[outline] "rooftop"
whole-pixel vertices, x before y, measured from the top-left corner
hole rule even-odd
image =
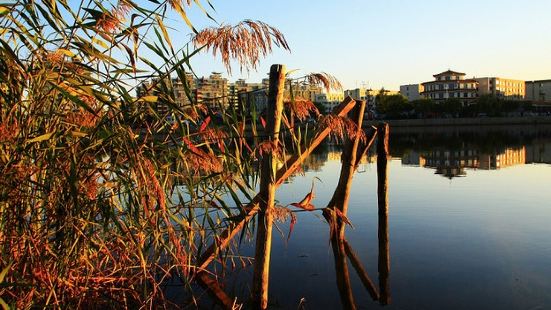
[[[437,77],[445,75],[457,75],[464,76],[467,74],[463,73],[450,70],[447,70],[447,71],[437,74],[433,75],[433,77]]]

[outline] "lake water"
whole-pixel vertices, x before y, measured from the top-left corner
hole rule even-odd
[[[389,211],[388,224],[390,263],[388,286],[390,302],[385,308],[394,309],[551,309],[551,127],[508,127],[490,128],[435,128],[411,130],[391,128],[390,142],[392,159],[389,163]],[[275,231],[272,253],[270,288],[270,305],[276,309],[297,309],[302,300],[306,309],[341,309],[342,305],[336,280],[334,256],[329,240],[329,227],[318,213],[301,212],[289,242]],[[358,256],[375,286],[379,289],[378,260],[379,256],[376,164],[367,162],[361,164],[354,178],[348,216],[355,227],[346,229],[347,240]],[[338,180],[340,168],[340,150],[333,146],[325,146],[307,162],[305,175],[296,176],[277,191],[277,198],[281,205],[297,202],[308,193],[314,179],[316,196],[313,205],[325,207],[332,195]],[[359,309],[380,308],[379,302],[373,301],[349,262],[350,276],[355,302]],[[240,279],[251,279],[252,267],[240,272]],[[279,224],[284,235],[288,232],[288,224]]]

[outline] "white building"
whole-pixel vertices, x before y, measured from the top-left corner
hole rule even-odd
[[[551,80],[540,80],[536,81],[526,81],[525,86],[525,99],[527,100],[545,102],[551,102]]]
[[[344,93],[342,92],[331,92],[327,93],[323,93],[315,94],[314,97],[314,102],[322,105],[324,109],[324,111],[320,111],[320,112],[325,114],[330,112],[343,101],[344,101]]]

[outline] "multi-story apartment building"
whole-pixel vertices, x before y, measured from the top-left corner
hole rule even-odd
[[[344,93],[342,92],[328,92],[324,93],[316,94],[313,101],[314,102],[322,105],[324,109],[324,111],[319,111],[322,113],[329,113],[344,100]]]
[[[323,93],[323,89],[321,86],[315,85],[306,84],[291,82],[288,79],[285,84],[285,88],[284,97],[289,99],[291,95],[291,90],[294,98],[299,98],[307,100],[314,101],[316,95]]]
[[[369,101],[369,99],[372,94],[371,95],[372,90],[370,89],[361,88],[357,88],[355,89],[345,90],[344,93],[344,97],[348,97],[349,96],[354,99],[357,100],[364,100]]]
[[[447,70],[448,71],[433,75],[436,80],[422,83],[424,90],[420,93],[425,97],[436,101],[440,101],[454,98],[459,100],[465,104],[474,101],[478,96],[478,82],[474,79],[465,79],[465,73],[463,73]]]
[[[269,83],[268,79],[263,79],[262,83],[247,83],[244,79],[240,79],[233,83],[230,84],[230,103],[237,107],[240,100],[244,104],[243,108],[251,108],[253,104],[257,109],[263,109],[267,104],[268,99],[267,94]]]
[[[478,78],[474,79],[478,82],[478,92],[479,96],[486,95],[491,95],[495,97],[500,99],[513,100],[523,100],[525,97],[525,81],[519,80],[507,79],[496,77],[485,77],[483,78]]]
[[[424,86],[421,84],[409,84],[407,85],[401,85],[400,88],[400,94],[405,97],[410,101],[418,100],[423,98],[424,97],[420,95],[424,90]]]
[[[525,99],[527,100],[539,102],[551,102],[551,80],[539,80],[535,81],[525,81]]]
[[[365,100],[367,104],[368,109],[373,109],[376,105],[376,101],[377,95],[381,94],[381,92],[388,96],[393,95],[399,94],[399,91],[388,90],[384,89],[378,90],[359,88],[349,90],[344,90],[344,98],[349,96],[353,99],[358,100]]]
[[[202,103],[206,104],[211,107],[217,107],[224,108],[228,106],[230,101],[229,83],[227,79],[222,77],[221,73],[214,72],[207,78],[201,78],[197,80],[197,103]]]
[[[184,82],[179,79],[175,78],[172,79],[172,83],[174,90],[176,102],[181,105],[188,105],[192,102],[197,102],[197,94],[198,96],[196,79],[194,77],[190,72],[185,74],[186,85],[184,85]],[[186,93],[186,87],[191,91],[188,93]]]

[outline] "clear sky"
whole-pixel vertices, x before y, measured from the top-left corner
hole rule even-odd
[[[450,69],[466,73],[468,77],[495,76],[525,80],[551,79],[551,0],[463,0],[459,1],[429,0],[343,0],[339,1],[319,0],[280,0],[276,1],[254,0],[210,0],[216,9],[212,15],[220,23],[235,23],[244,19],[262,20],[279,29],[284,33],[292,49],[291,53],[278,50],[261,62],[257,72],[240,75],[238,66],[234,68],[230,81],[242,77],[258,82],[269,70],[269,66],[274,63],[284,63],[290,69],[300,69],[303,73],[324,71],[336,76],[346,88],[361,87],[397,89],[401,84],[416,83],[432,80],[433,74]],[[192,63],[198,75],[207,75],[212,71],[225,72],[224,67],[209,54],[193,58]],[[193,23],[199,28],[214,24],[197,10],[192,10],[189,15]],[[181,31],[172,35],[179,37],[173,42],[177,46],[188,40],[186,27],[172,20],[166,22]]]

